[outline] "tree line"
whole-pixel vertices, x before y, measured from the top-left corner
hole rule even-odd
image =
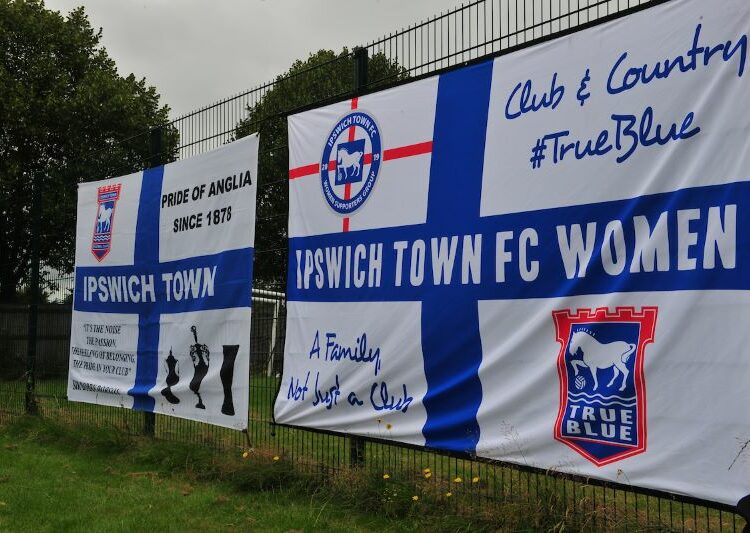
[[[161,103],[157,89],[133,74],[121,76],[102,44],[102,29],[94,30],[83,8],[78,8],[65,15],[46,8],[42,0],[0,0],[0,189],[0,302],[23,302],[30,272],[31,244],[36,241],[45,270],[61,274],[73,272],[77,184],[84,182],[124,175],[152,165],[176,160],[180,135],[169,119],[170,106]],[[346,48],[340,54],[325,49],[293,64],[254,105],[247,107],[245,117],[235,126],[234,140],[259,131],[261,135],[259,170],[255,270],[256,286],[282,290],[285,276],[288,197],[286,178],[288,171],[286,114],[296,109],[351,97],[354,85],[354,58]],[[408,77],[406,71],[380,53],[368,58],[370,78],[384,84]],[[41,187],[41,223],[38,235],[31,235],[33,185]],[[161,152],[154,159],[151,130],[158,129],[161,135]],[[47,297],[59,290],[51,281],[43,288]]]

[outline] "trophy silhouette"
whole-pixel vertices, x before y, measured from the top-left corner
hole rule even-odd
[[[177,404],[180,402],[179,398],[175,396],[171,389],[172,386],[176,385],[179,381],[179,375],[177,369],[177,360],[173,355],[171,348],[169,354],[165,361],[167,365],[166,387],[161,390],[161,394],[172,404]]]
[[[206,409],[199,392],[201,384],[208,371],[210,360],[210,354],[206,345],[198,343],[197,333],[197,329],[194,324],[191,329],[196,343],[190,346],[190,355],[195,372],[193,377],[189,385],[190,390],[199,398],[195,408]]]
[[[224,401],[221,410],[222,413],[232,417],[235,413],[232,394],[232,388],[235,360],[239,349],[239,345],[223,345],[223,353],[224,357],[220,371],[220,378],[222,383],[224,394]]]

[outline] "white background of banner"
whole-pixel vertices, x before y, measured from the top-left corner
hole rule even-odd
[[[148,394],[155,401],[154,412],[240,429],[247,428],[249,377],[249,350],[251,311],[249,298],[251,264],[239,267],[243,277],[234,280],[247,287],[248,297],[247,305],[241,307],[160,314],[158,356],[156,383]],[[206,186],[203,197],[172,206],[166,205],[159,210],[159,262],[175,261],[253,247],[257,182],[258,136],[254,135],[198,156],[165,165],[161,194]],[[134,399],[128,393],[135,383],[138,355],[139,315],[82,311],[74,308],[72,322],[68,398],[74,401],[134,408]],[[79,185],[76,249],[76,268],[98,267],[97,275],[110,276],[118,273],[108,268],[132,265],[134,261],[137,223],[144,174],[140,172],[127,176]],[[97,191],[100,186],[120,183],[121,189],[113,216],[111,250],[100,263],[91,252],[91,241],[98,212]],[[106,362],[95,358],[75,356],[75,349],[91,349],[87,339],[91,336],[116,342],[116,352],[135,355],[132,363],[120,362],[112,363],[124,369],[125,377],[74,366],[74,361]],[[188,388],[194,372],[189,349],[195,342],[190,329],[195,324],[199,342],[206,345],[210,353],[208,372],[199,388],[206,409],[196,409],[196,395]],[[224,396],[220,375],[223,360],[222,346],[239,344],[235,363],[232,393],[235,415],[221,414]],[[252,184],[226,192],[209,196],[211,184],[236,175],[240,177],[250,171]],[[168,367],[165,361],[171,351],[176,360],[179,382],[170,389],[180,402],[176,404],[169,403],[163,393]],[[173,231],[173,220],[199,213],[204,214],[202,227],[177,232]],[[207,212],[228,207],[232,209],[231,219],[217,225],[207,225]],[[123,326],[120,334],[92,333],[84,331],[84,324]],[[73,380],[118,390],[116,394],[73,389]],[[156,284],[163,282],[157,274]],[[77,284],[76,292],[83,289]]]
[[[750,107],[750,95],[744,78],[738,78],[737,60],[726,63],[713,58],[709,67],[683,74],[677,73],[616,95],[606,94],[607,77],[622,53],[627,51],[628,57],[617,70],[616,80],[621,80],[629,67],[642,67],[685,54],[692,44],[696,24],[702,23],[700,43],[713,46],[746,34],[748,30],[748,10],[746,2],[723,0],[713,3],[679,0],[598,27],[499,58],[495,61],[487,143],[482,200],[482,216],[629,198],[693,186],[737,181],[746,178],[750,155],[743,142],[732,142],[731,137],[750,127],[750,114],[736,112]],[[659,123],[680,125],[688,112],[693,111],[702,130],[713,135],[726,131],[728,142],[678,142],[661,151],[640,149],[621,165],[615,165],[611,156],[553,165],[545,161],[540,169],[532,171],[529,161],[532,146],[540,134],[566,130],[585,139],[594,138],[608,123],[607,119],[612,113],[639,115],[648,106],[652,106]],[[558,83],[566,86],[566,95],[555,110],[545,109],[508,121],[503,117],[507,98],[516,83],[531,79],[537,92],[548,91],[553,72],[558,72]],[[590,96],[583,108],[575,97],[587,68],[591,69]]]
[[[482,433],[476,451],[480,456],[698,497],[733,505],[750,491],[750,452],[742,447],[750,438],[750,338],[747,334],[750,297],[744,290],[684,290],[484,301],[478,303],[483,356],[479,372],[483,395],[477,418]],[[750,8],[745,0],[677,0],[494,60],[482,185],[481,216],[498,215],[624,199],[699,186],[747,181],[750,176],[750,71],[738,77],[739,53],[727,63],[718,58],[687,73],[677,73],[613,96],[605,91],[607,76],[624,50],[629,54],[620,71],[680,56],[690,48],[697,24],[702,24],[701,44],[709,46],[736,40],[750,31]],[[277,422],[423,445],[425,375],[420,326],[421,302],[354,302],[289,302],[284,374],[274,413]],[[645,376],[647,404],[647,446],[644,452],[599,468],[553,437],[561,397],[557,361],[560,350],[551,316],[553,310],[659,306],[654,343],[645,346]],[[547,133],[570,129],[572,139],[595,140],[601,129],[611,128],[611,114],[639,114],[652,105],[657,122],[680,125],[688,112],[694,111],[700,135],[654,147],[641,147],[623,164],[614,163],[615,153],[576,161],[572,156],[554,166],[549,152],[540,169],[532,169],[529,158],[536,139]],[[370,345],[382,348],[381,380],[407,383],[415,399],[407,413],[348,409],[344,401],[330,409],[314,401],[312,382],[305,402],[289,399],[290,385],[309,371],[328,387],[337,376],[360,398],[367,397],[373,368],[344,361],[333,363],[309,357],[317,331],[323,347],[325,331],[336,332],[340,341],[352,346],[364,328]],[[350,216],[350,231],[425,223],[430,169],[430,155],[383,163],[378,180],[366,205]],[[436,77],[359,98],[358,107],[377,119],[385,149],[432,140],[438,82]],[[326,205],[319,173],[290,180],[290,237],[307,237],[342,232],[342,217]],[[289,117],[290,170],[319,161],[332,127],[351,109],[350,101]],[[567,91],[559,106],[508,120],[503,111],[514,85],[532,80],[535,93],[547,92],[554,72]],[[582,107],[576,96],[586,69],[590,69],[589,98]],[[746,227],[737,227],[737,243],[747,243]],[[295,284],[295,270],[290,268],[290,288]]]
[[[421,223],[425,221],[430,165],[429,155],[384,162],[377,182],[378,194],[370,197],[351,219],[350,231]],[[398,89],[369,95],[358,99],[358,109],[378,118],[378,126],[387,148],[411,145],[431,140],[433,135],[437,86],[437,78],[430,78]],[[351,109],[350,100],[311,112],[293,116],[289,118],[290,169],[319,161],[332,126]],[[289,209],[289,236],[294,237],[339,232],[342,226],[341,218],[335,215],[321,193],[320,179],[312,175],[293,181],[290,187],[290,204],[304,209]],[[410,176],[407,181],[402,176]]]

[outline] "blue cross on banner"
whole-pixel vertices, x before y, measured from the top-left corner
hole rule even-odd
[[[294,166],[290,172],[290,249],[288,279],[289,321],[285,370],[275,409],[276,421],[400,440],[441,449],[474,453],[482,437],[481,410],[490,393],[479,376],[487,356],[480,309],[486,302],[568,297],[577,295],[699,290],[707,287],[724,290],[750,290],[750,276],[737,266],[734,247],[735,226],[750,225],[750,209],[741,209],[750,190],[747,182],[713,185],[580,206],[560,207],[529,212],[482,216],[485,153],[493,62],[488,62],[414,84],[413,92],[434,93],[434,128],[403,147],[379,149],[370,137],[387,144],[386,129],[353,128],[345,106],[325,150],[335,153],[336,143],[364,137],[363,174],[369,173],[370,190],[361,185],[335,197],[338,162],[325,153],[320,166]],[[701,264],[679,250],[678,240],[687,227],[680,217],[694,216],[690,246],[703,257]],[[369,111],[376,125],[379,93],[351,104],[358,117]],[[610,261],[616,229],[622,228],[622,239],[637,246]],[[546,313],[553,356],[557,354],[551,309]],[[343,231],[328,222],[339,207],[344,216]],[[321,186],[307,172],[331,179],[323,194],[313,189]],[[316,215],[320,204],[320,217],[302,218],[294,202]],[[295,145],[294,159],[305,161],[304,147]],[[304,125],[304,115],[289,123],[292,132]],[[621,452],[605,449],[601,457],[622,457]],[[385,174],[399,164],[408,175]],[[407,93],[402,106],[412,109]],[[379,204],[377,193],[391,198]],[[310,200],[322,196],[330,205]],[[639,434],[624,428],[624,436]],[[641,452],[644,442],[632,443]],[[429,143],[430,150],[414,149]],[[372,170],[378,159],[383,168]]]
[[[340,402],[355,406],[375,406],[376,431],[387,437],[405,430],[404,424],[386,422],[388,413],[422,410],[420,431],[427,446],[462,451],[475,449],[480,433],[476,417],[482,397],[482,387],[478,375],[482,354],[476,295],[448,286],[410,292],[406,287],[394,287],[390,294],[360,286],[356,296],[349,296],[355,287],[343,281],[338,289],[298,286],[300,262],[295,252],[320,245],[354,249],[361,242],[376,249],[381,233],[405,231],[438,236],[455,234],[457,221],[469,228],[479,218],[485,130],[493,64],[487,63],[479,67],[441,76],[437,89],[434,134],[430,130],[410,144],[379,150],[377,136],[361,117],[366,112],[362,102],[353,102],[351,108],[363,111],[354,117],[363,123],[363,136],[344,118],[341,122],[350,128],[348,135],[338,146],[352,144],[360,135],[364,162],[372,180],[374,163],[383,160],[383,166],[408,163],[408,159],[422,160],[415,164],[424,165],[427,158],[419,156],[433,154],[425,177],[429,184],[426,206],[426,219],[423,224],[391,229],[377,229],[351,233],[345,218],[344,231],[316,237],[290,238],[290,251],[288,296],[292,313],[296,301],[413,301],[419,305],[421,318],[414,332],[421,340],[424,366],[421,386],[424,390],[420,408],[413,404],[415,388],[402,382],[394,383],[374,379],[361,391],[340,400],[335,395],[344,391],[342,374],[333,375],[333,392],[327,378],[321,388],[322,372],[296,374],[286,368],[276,412],[277,420],[294,423],[294,417],[287,417],[280,410],[281,398],[298,402],[310,398],[314,404]],[[341,332],[316,330],[305,352],[319,348],[326,352],[322,359],[338,358],[333,352],[339,348],[332,339],[342,336]],[[365,324],[357,324],[347,341],[359,347],[360,354],[349,359],[367,358],[367,341],[372,338]],[[338,175],[337,160],[323,171]],[[296,179],[301,170],[292,169],[289,178]],[[456,106],[454,102],[460,93],[464,105]],[[362,186],[352,197],[364,195]],[[393,266],[383,265],[384,272]]]
[[[477,301],[473,295],[454,290],[447,293],[433,292],[425,294],[422,305],[422,337],[425,371],[428,387],[424,400],[427,416],[423,432],[427,446],[451,450],[474,451],[481,432],[476,417],[482,398],[482,387],[478,374],[482,353]],[[441,77],[438,93],[427,211],[428,232],[435,235],[451,235],[455,233],[455,220],[461,220],[470,228],[479,217],[487,112],[491,85],[492,63],[486,63],[480,67],[456,74]],[[466,105],[456,106],[455,101],[466,96]]]
[[[231,427],[245,427],[247,418],[247,378],[252,281],[254,208],[258,137],[251,137],[204,155],[106,182],[82,185],[79,194],[79,222],[69,392],[71,398],[196,419]],[[94,222],[96,242],[109,242],[103,258],[100,248],[84,249],[90,222]],[[92,191],[109,202],[96,205],[90,201]],[[108,190],[116,186],[120,195],[114,203]],[[104,232],[107,239],[97,238]]]
[[[733,505],[750,491],[748,463],[742,444],[748,441],[746,328],[750,291],[750,152],[746,148],[750,94],[747,90],[750,10],[743,0],[728,0],[722,10],[708,9],[701,0],[686,0],[659,5],[566,37],[465,67],[289,117],[289,243],[287,324],[283,374],[273,413],[278,423],[449,450],[514,463],[706,498]]]

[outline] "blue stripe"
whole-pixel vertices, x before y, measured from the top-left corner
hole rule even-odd
[[[144,170],[139,202],[134,255],[134,264],[139,265],[158,263],[160,246],[159,234],[160,226],[160,203],[164,171],[164,166]]]
[[[288,301],[337,302],[368,301],[422,301],[421,337],[428,390],[423,400],[428,417],[422,430],[428,447],[473,453],[480,436],[477,414],[482,398],[482,387],[478,375],[482,354],[477,301],[557,297],[642,291],[713,290],[750,290],[750,182],[743,182],[695,188],[625,200],[484,217],[480,217],[482,177],[492,69],[491,62],[441,76],[439,80],[427,216],[424,224],[289,239]],[[669,270],[631,273],[636,237],[633,217],[644,216],[651,230],[666,211],[669,240]],[[723,218],[729,204],[737,204],[736,266],[724,265],[716,253],[716,266],[703,265],[708,209],[718,207]],[[593,253],[585,276],[568,279],[558,243],[558,226],[568,231],[571,225],[580,224],[585,232],[587,223],[597,225]],[[328,278],[335,269],[325,263],[326,249],[350,247],[341,256],[353,255],[356,246],[364,244],[368,257],[377,247],[382,247],[380,276],[368,276],[368,261],[342,266],[338,280]],[[601,256],[605,226],[612,220],[621,220],[626,248],[624,267],[620,273],[606,273]],[[457,236],[459,244],[450,284],[438,284],[432,277],[432,240]],[[678,270],[678,210],[698,209],[699,217],[691,222],[689,231],[698,239],[690,248],[690,257],[696,260],[695,270]],[[461,273],[463,235],[481,235],[481,279],[463,284]],[[528,227],[537,232],[539,244],[528,248],[528,261],[539,261],[539,277],[527,282],[520,277],[518,236]],[[424,280],[418,287],[410,285],[410,245],[419,239],[425,243]],[[513,256],[506,266],[504,280],[496,280],[496,235],[500,232],[513,232],[506,249]],[[345,281],[345,271],[360,271],[362,279],[381,279],[377,286],[354,287],[353,276]],[[401,277],[396,279],[396,242],[409,245],[403,257]],[[300,283],[298,274],[307,270],[308,277]]]
[[[252,278],[254,248],[244,248],[211,255],[195,257],[155,264],[108,267],[105,272],[101,267],[80,267],[76,269],[74,310],[79,311],[105,313],[136,314],[153,311],[159,314],[189,312],[251,306],[251,284],[247,281]],[[84,283],[86,277],[105,278],[129,277],[133,276],[154,275],[155,303],[102,302],[96,297],[91,301],[84,301],[85,291]],[[173,294],[167,300],[166,283],[162,281],[162,274],[195,269],[216,267],[213,296],[201,295],[196,299],[184,297],[179,301],[175,301]],[[250,279],[246,273],[250,267]]]
[[[428,447],[467,452],[474,451],[479,440],[480,430],[476,417],[482,398],[482,388],[478,373],[482,358],[482,351],[476,298],[460,293],[448,301],[438,292],[429,292],[422,301],[421,323],[425,373],[428,389],[423,400],[427,417],[422,431]],[[485,142],[492,72],[492,61],[441,76],[439,82],[428,198],[427,225],[439,235],[450,235],[454,220],[475,220],[479,219]]]
[[[479,300],[499,300],[560,297],[593,294],[695,290],[750,290],[750,182],[698,187],[622,200],[465,220],[451,219],[451,228],[435,228],[427,224],[290,239],[290,252],[288,298],[297,301],[421,301],[432,295],[442,295],[443,302],[463,297]],[[326,279],[320,290],[313,282],[308,289],[296,287],[297,265],[296,250],[303,251],[303,269],[305,250],[335,246],[353,246],[361,244],[383,243],[383,261],[380,287],[330,288]],[[431,238],[464,234],[482,234],[481,283],[461,285],[461,238],[450,285],[435,285],[432,281],[432,260],[429,247]],[[645,216],[652,231],[662,212],[668,212],[669,270],[633,273],[628,270],[633,259],[635,236],[633,216]],[[724,218],[724,205],[737,204],[737,221],[736,266],[732,269],[724,268],[718,256],[714,269],[704,269],[703,254],[706,238],[708,208],[719,206]],[[594,250],[585,278],[567,279],[560,253],[556,227],[580,224],[585,231],[587,222],[596,222]],[[425,267],[425,282],[419,287],[410,286],[406,257],[401,287],[395,285],[395,258],[393,242],[423,239],[428,245]],[[612,220],[622,221],[626,246],[626,266],[621,274],[611,275],[604,271],[600,254],[605,226]],[[701,217],[691,222],[690,229],[697,234],[697,242],[690,250],[690,257],[696,259],[696,270],[677,270],[678,245],[677,210],[698,209]],[[518,266],[519,251],[517,239],[524,228],[532,228],[538,233],[539,245],[529,248],[528,261],[538,261],[540,266],[538,278],[528,283],[521,278]],[[511,231],[515,238],[506,244],[513,258],[506,266],[504,283],[495,280],[496,232]]]
[[[74,310],[101,313],[137,314],[139,319],[136,371],[134,386],[127,392],[134,398],[133,409],[154,412],[155,400],[148,393],[156,384],[158,373],[158,364],[161,315],[219,309],[251,307],[252,290],[251,286],[254,252],[251,247],[202,256],[160,263],[160,202],[165,168],[161,166],[143,172],[136,227],[133,265],[106,267],[76,267]],[[86,294],[85,279],[90,277],[103,284],[121,282],[120,291],[127,288],[122,282],[135,275],[139,282],[133,285],[135,291],[141,298],[140,283],[141,277],[153,277],[154,301],[136,303],[123,301],[112,302],[110,297],[107,302],[102,302],[98,290],[92,293],[92,301],[83,301]],[[177,301],[174,289],[168,293],[162,274],[201,269],[215,269],[213,294],[203,294],[203,281],[199,284],[197,298],[184,291],[181,299]]]
[[[144,170],[139,201],[134,254],[134,266],[142,268],[150,269],[159,264],[159,254],[160,202],[164,171],[164,166]],[[146,313],[141,305],[139,316],[139,329],[135,384],[128,394],[134,397],[133,409],[152,412],[156,401],[148,395],[148,391],[155,386],[158,372],[158,351],[160,328],[160,315],[156,306],[150,306]]]
[[[159,313],[141,313],[139,317],[139,331],[137,347],[137,360],[135,384],[127,393],[133,397],[133,409],[143,411],[153,412],[156,400],[147,393],[155,386],[158,372],[158,351],[160,332]]]

